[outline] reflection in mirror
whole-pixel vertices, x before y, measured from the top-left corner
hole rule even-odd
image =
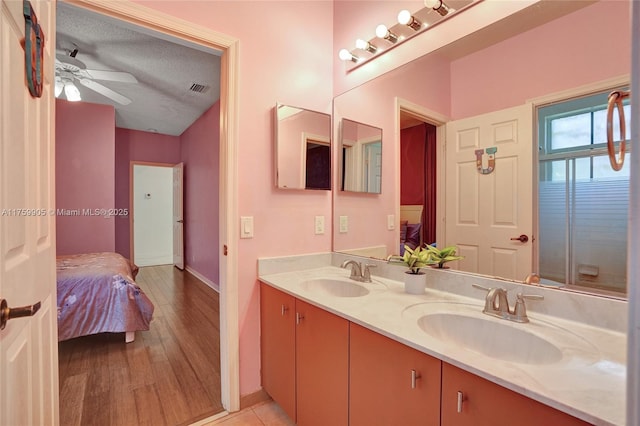
[[[276,183],[277,188],[292,189],[314,189],[331,190],[331,169],[330,165],[331,157],[331,115],[290,106],[278,104],[275,109],[276,121],[275,131]]]
[[[555,244],[540,246],[548,237],[566,235],[564,231],[554,231],[553,225],[566,225],[565,219],[547,211],[547,201],[535,190],[552,182],[545,178],[556,170],[564,171],[575,162],[575,181],[562,181],[563,188],[580,187],[579,179],[610,180],[610,173],[620,182],[629,170],[626,164],[621,172],[608,171],[605,177],[597,167],[600,162],[607,166],[606,158],[600,159],[593,149],[586,158],[556,159],[563,149],[551,155],[537,148],[540,142],[536,120],[531,120],[541,107],[603,91],[607,92],[628,84],[630,60],[615,53],[630,50],[629,2],[538,2],[535,9],[522,11],[513,21],[505,18],[495,32],[489,28],[453,43],[345,92],[334,99],[334,117],[355,117],[362,122],[375,122],[387,136],[385,143],[384,203],[373,205],[374,200],[346,198],[334,193],[334,216],[350,216],[352,223],[362,223],[366,229],[340,233],[337,218],[334,222],[334,250],[343,252],[372,247],[384,247],[387,255],[399,252],[401,222],[409,213],[398,204],[409,207],[422,203],[401,201],[401,175],[400,122],[401,100],[434,113],[434,118],[444,117],[446,141],[437,134],[437,168],[436,244],[440,247],[455,245],[466,259],[450,264],[455,269],[519,281],[542,274],[541,285],[548,284],[544,275],[551,271],[564,288],[580,285],[580,290],[602,295],[601,287],[609,287],[609,291],[625,291],[625,279],[610,274],[600,263],[605,262],[619,271],[624,270],[624,254],[601,262],[591,256],[609,240],[615,245],[608,227],[598,234],[595,225],[589,225],[575,237],[586,238],[568,254],[578,256],[586,249],[593,249],[567,268],[556,263],[569,249]],[[575,9],[553,16],[552,9],[546,21],[522,28],[529,11],[533,17],[541,9],[571,4]],[[517,123],[495,114],[522,108],[524,120]],[[602,112],[593,113],[593,126],[585,126],[586,131],[600,131]],[[574,219],[570,227],[598,210],[592,205]],[[569,136],[566,147],[574,147],[581,135]],[[470,126],[455,134],[455,124],[464,121]],[[578,279],[568,286],[566,274],[572,274]],[[520,213],[529,213],[528,223],[520,222]],[[486,125],[472,125],[473,119],[482,120]],[[495,239],[500,245],[480,246]],[[432,237],[421,235],[420,240],[431,242]],[[494,158],[486,149],[496,147]],[[471,235],[479,244],[466,242]],[[574,203],[564,203],[564,208],[574,208]],[[614,223],[627,224],[623,216]],[[459,227],[453,235],[449,224]],[[454,18],[442,25],[454,25]],[[580,169],[583,163],[589,163],[588,169]],[[488,115],[498,120],[489,123]],[[523,152],[515,153],[516,144]],[[595,280],[597,285],[584,288]],[[558,120],[559,125],[571,120]]]
[[[341,187],[342,191],[373,193],[381,194],[382,164],[382,129],[342,118],[340,128],[341,166]]]

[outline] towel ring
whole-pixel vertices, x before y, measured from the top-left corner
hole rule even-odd
[[[620,91],[615,91],[610,93],[608,98],[607,119],[607,146],[610,163],[613,170],[618,171],[622,169],[624,163],[626,148],[626,129],[623,105],[622,100],[630,96],[630,92]],[[614,105],[618,111],[620,130],[620,152],[617,160],[616,158],[613,133],[613,115]]]

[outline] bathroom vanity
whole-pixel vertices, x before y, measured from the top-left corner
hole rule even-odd
[[[295,262],[289,258],[260,260],[262,375],[262,386],[297,424],[366,425],[414,424],[427,425],[616,425],[624,423],[625,334],[615,328],[616,317],[603,318],[603,328],[539,312],[563,304],[557,298],[567,297],[568,312],[585,296],[528,286],[526,292],[546,296],[547,300],[528,301],[530,322],[522,324],[491,317],[482,313],[485,295],[471,284],[507,289],[511,301],[520,289],[518,284],[453,272],[429,271],[430,282],[423,296],[404,293],[401,281],[402,268],[379,262],[370,284],[349,279],[349,271],[339,267],[345,255],[321,256],[329,264],[308,264],[297,271],[293,265],[305,265],[306,260]],[[586,303],[610,303],[602,309],[621,309],[625,302],[590,299]]]

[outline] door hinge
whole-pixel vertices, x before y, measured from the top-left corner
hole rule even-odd
[[[226,256],[228,255],[228,248],[226,244],[224,245],[223,246],[223,255]]]

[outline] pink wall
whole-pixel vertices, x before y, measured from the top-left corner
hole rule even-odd
[[[201,274],[215,284],[219,286],[219,251],[220,245],[219,234],[219,142],[220,104],[217,102],[199,118],[180,136],[181,160],[185,163],[184,182],[185,259],[186,266]]]
[[[114,167],[115,146],[114,141],[115,118],[114,107],[87,103],[75,103],[56,99],[56,209],[111,209],[115,208]],[[56,250],[59,255],[66,254],[114,251],[115,221],[114,217],[93,216],[82,214],[75,216],[65,216],[58,214],[56,220],[57,233]],[[90,234],[92,238],[82,238]]]
[[[130,161],[137,161],[153,162],[175,164],[180,162],[180,141],[179,137],[134,130],[115,128],[115,167],[112,163],[115,170],[115,207],[122,209],[129,209],[130,183]],[[130,259],[130,218],[126,216],[118,216],[115,221],[115,251]]]
[[[240,392],[244,395],[260,390],[259,291],[256,262],[258,257],[323,252],[331,251],[331,232],[322,235],[314,235],[314,215],[324,215],[328,220],[331,216],[331,191],[277,190],[274,183],[273,132],[272,108],[278,102],[331,114],[332,88],[332,31],[333,1],[294,2],[256,1],[227,2],[217,1],[149,1],[137,0],[140,4],[239,39],[239,103],[238,181],[239,215],[254,216],[255,235],[253,239],[240,239],[235,235],[228,243],[231,250],[237,250],[240,262],[238,283],[240,346]]]
[[[602,1],[453,62],[451,66],[451,113],[453,120],[523,104],[525,100],[630,73],[630,32],[629,1]]]

